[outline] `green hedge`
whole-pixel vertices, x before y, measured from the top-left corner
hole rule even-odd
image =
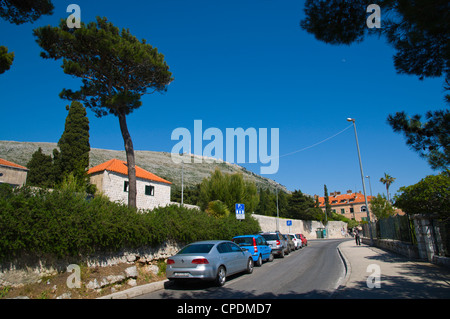
[[[26,187],[14,190],[4,185],[0,185],[0,260],[16,257],[24,253],[40,256],[49,254],[56,257],[78,256],[101,251],[113,252],[125,248],[135,248],[147,246],[155,246],[169,239],[185,244],[195,241],[213,239],[230,239],[235,235],[258,232],[260,228],[256,220],[248,216],[242,221],[236,220],[234,214],[224,218],[215,218],[202,211],[180,207],[174,205],[143,212],[130,209],[127,206],[111,202],[106,197],[98,196],[86,201],[85,196],[68,190],[56,190],[52,192],[41,190],[33,190]]]

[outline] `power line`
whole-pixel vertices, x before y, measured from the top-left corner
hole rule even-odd
[[[341,131],[319,142],[309,146],[302,149],[291,152],[283,155],[279,156],[280,158],[283,157],[288,156],[293,154],[298,153],[313,147],[323,143],[337,136],[342,133],[348,129],[352,127],[352,124]]]

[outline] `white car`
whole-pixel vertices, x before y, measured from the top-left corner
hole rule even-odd
[[[297,250],[301,248],[302,248],[302,242],[300,238],[295,234],[290,233],[288,234],[294,243],[295,245],[295,249]]]

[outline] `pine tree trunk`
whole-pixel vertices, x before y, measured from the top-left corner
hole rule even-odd
[[[136,208],[137,205],[136,200],[136,196],[137,192],[136,183],[135,157],[134,150],[132,140],[127,127],[126,118],[126,114],[119,113],[119,119],[120,127],[124,143],[126,153],[128,172],[129,185],[128,190],[128,207],[132,208]]]

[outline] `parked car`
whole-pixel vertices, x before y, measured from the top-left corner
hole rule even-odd
[[[273,254],[282,258],[290,252],[288,248],[287,242],[283,237],[278,231],[274,231],[276,232],[268,232],[260,233],[260,234],[266,241],[270,246]]]
[[[289,252],[294,251],[296,250],[295,245],[291,238],[288,234],[283,234],[283,236],[287,242],[288,246],[288,248]]]
[[[300,237],[298,238],[301,238],[303,248],[304,247],[308,246],[307,245],[307,241],[306,237],[302,234],[297,234],[296,235]]]
[[[302,242],[300,238],[295,234],[290,233],[288,234],[291,239],[294,243],[295,245],[295,249],[297,250],[301,248],[302,248]]]
[[[237,244],[242,248],[246,248],[252,254],[253,260],[256,266],[261,266],[263,261],[273,261],[274,256],[273,256],[271,248],[264,238],[260,235],[244,235],[240,236],[237,236],[232,239],[233,242]]]
[[[187,281],[195,279],[208,280],[214,281],[219,286],[223,286],[228,275],[234,274],[245,271],[249,274],[253,272],[254,263],[251,253],[247,250],[230,241],[218,240],[214,241],[201,241],[190,244],[181,249],[178,253],[167,260],[166,275],[169,280],[174,281]]]

